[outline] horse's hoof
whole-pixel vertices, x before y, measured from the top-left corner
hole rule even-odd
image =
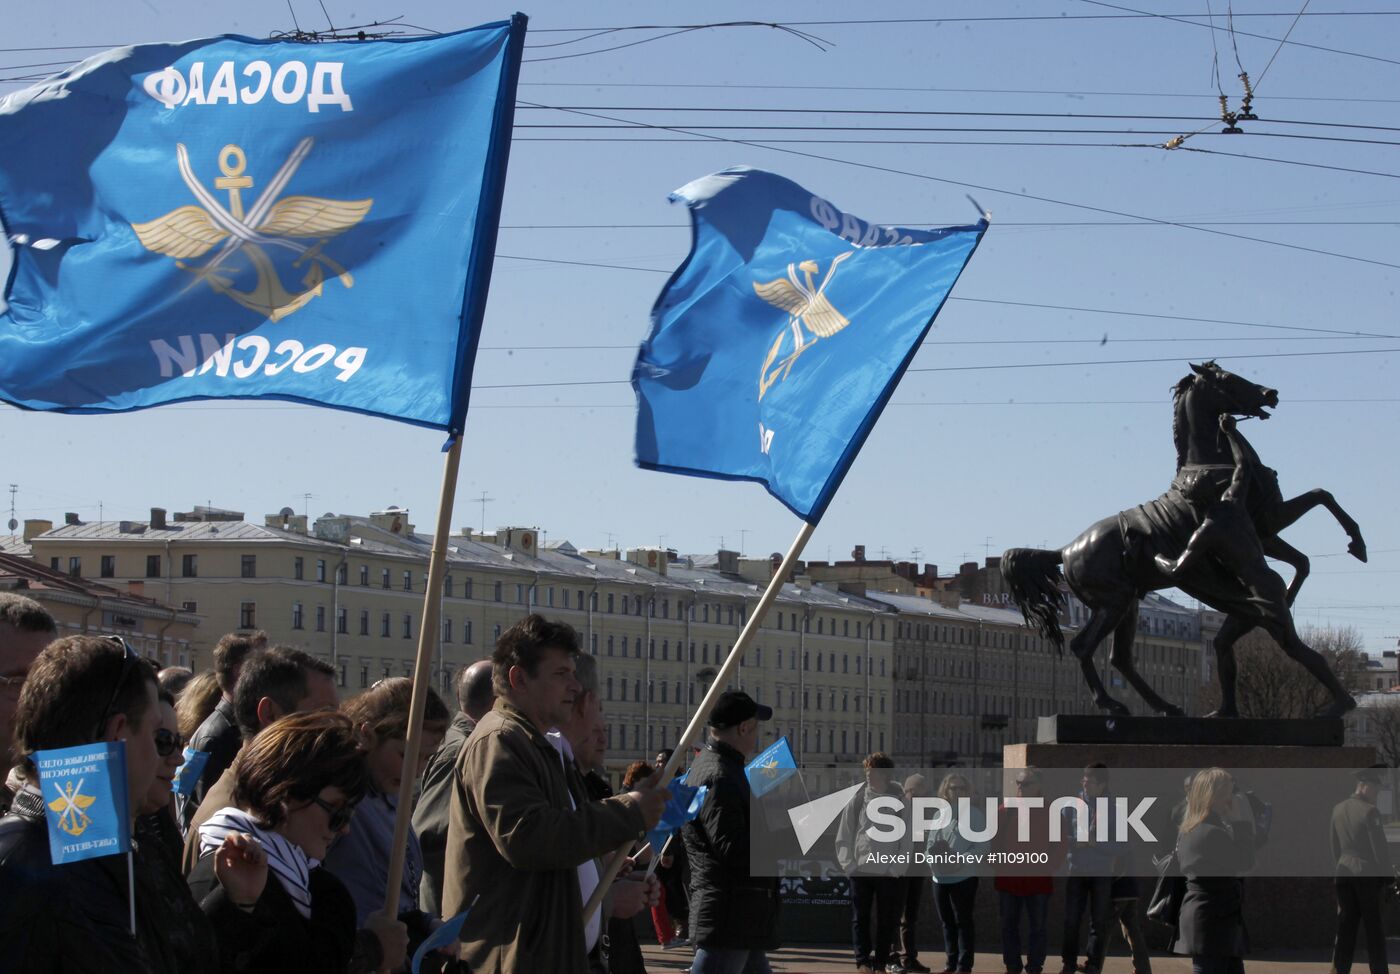
[[[1341,717],[1352,710],[1357,706],[1356,700],[1348,693],[1336,699],[1331,705],[1318,711],[1314,716],[1318,718],[1334,718]]]
[[[1351,541],[1347,548],[1348,552],[1360,561],[1364,563],[1368,561],[1367,549],[1364,540],[1358,538]]]
[[[1228,710],[1222,709],[1211,712],[1204,716],[1208,718],[1217,718],[1232,719],[1240,717],[1238,711],[1233,709]]]
[[[1185,717],[1186,713],[1181,707],[1174,705],[1169,705],[1158,711],[1159,716],[1168,717]]]

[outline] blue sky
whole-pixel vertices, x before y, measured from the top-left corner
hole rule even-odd
[[[1245,431],[1288,495],[1328,487],[1361,523],[1372,553],[1367,566],[1345,556],[1345,536],[1325,512],[1317,510],[1284,534],[1315,559],[1296,611],[1303,624],[1357,625],[1376,652],[1400,637],[1400,536],[1395,508],[1397,395],[1390,349],[1400,348],[1395,292],[1400,264],[1400,99],[1395,98],[1395,16],[1337,16],[1340,4],[1236,0],[1234,33],[1210,31],[1204,4],[1141,1],[1135,10],[1186,16],[1173,21],[1094,3],[705,4],[706,21],[774,20],[817,38],[762,27],[633,31],[587,37],[571,29],[684,23],[695,11],[649,3],[543,4],[525,10],[531,17],[497,262],[478,362],[454,525],[533,524],[580,546],[661,544],[688,552],[714,551],[721,541],[755,555],[785,549],[799,524],[758,487],[640,472],[632,463],[634,404],[626,381],[650,305],[690,242],[684,210],[665,203],[670,191],[700,175],[739,163],[778,171],[838,205],[880,224],[963,224],[975,216],[967,192],[993,213],[993,226],[807,549],[809,558],[845,558],[856,543],[872,556],[913,557],[945,571],[1013,545],[1063,545],[1094,520],[1160,494],[1171,480],[1170,389],[1189,361],[1218,356],[1232,370],[1281,390],[1276,415]],[[0,412],[0,436],[11,446],[0,489],[15,482],[17,517],[140,517],[152,505],[183,509],[205,502],[246,511],[251,519],[288,505],[312,513],[365,511],[399,503],[427,531],[436,512],[441,434],[348,414],[281,404],[199,404],[103,418]],[[403,16],[416,26],[447,30],[498,18],[510,11],[480,5],[249,0],[236,6],[61,0],[8,11],[0,79],[57,69],[91,50],[19,50],[93,44],[95,47],[230,33],[265,35]],[[1236,108],[1241,93],[1235,52],[1257,85],[1246,135],[1220,136],[1213,59]],[[751,145],[620,127],[558,108],[703,132]],[[1210,153],[1132,147],[1203,129],[1184,143]],[[1289,327],[1398,335],[1361,338]],[[1226,28],[1224,0],[1212,0],[1216,27]],[[531,388],[531,383],[593,381],[608,384]],[[1141,221],[1193,222],[1207,231]]]

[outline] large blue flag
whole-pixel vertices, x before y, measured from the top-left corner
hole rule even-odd
[[[820,518],[988,225],[985,220],[971,226],[924,230],[872,225],[840,210],[787,179],[759,170],[737,167],[691,182],[670,197],[689,205],[693,226],[692,252],[662,291],[652,312],[652,330],[639,355],[632,378],[639,402],[636,450],[639,466],[680,473],[761,482],[798,516],[813,524]]]
[[[126,411],[196,398],[275,398],[348,409],[456,432],[462,427],[495,244],[526,18],[429,38],[335,43],[272,42],[234,36],[115,49],[89,59],[55,78],[0,100],[0,218],[14,246],[14,263],[0,320],[0,399],[25,408],[77,413]]]
[[[690,787],[683,776],[674,779],[667,787],[671,795],[663,809],[662,815],[656,826],[646,834],[654,856],[660,856],[668,838],[675,832],[697,816],[708,793],[708,786]]]
[[[131,846],[128,792],[124,740],[113,743],[103,742],[35,752],[33,760],[40,776],[40,787],[45,804],[52,863],[61,864],[128,852]]]

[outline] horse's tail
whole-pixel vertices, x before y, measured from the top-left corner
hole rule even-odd
[[[1063,560],[1062,552],[1055,550],[1016,548],[1005,551],[1001,560],[1001,569],[1011,597],[1022,612],[1027,624],[1038,631],[1041,636],[1053,642],[1062,655],[1064,648],[1064,639],[1059,620],[1059,613],[1068,601],[1061,588],[1062,574],[1059,567]]]

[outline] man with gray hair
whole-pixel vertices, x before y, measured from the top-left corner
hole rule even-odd
[[[459,711],[454,717],[439,747],[425,768],[419,798],[413,812],[412,823],[419,840],[423,858],[423,872],[420,882],[420,908],[429,915],[440,915],[450,802],[453,785],[453,770],[462,747],[480,719],[490,712],[496,698],[492,684],[492,661],[484,658],[459,668],[454,682]]]
[[[11,744],[12,726],[21,688],[32,664],[42,649],[57,637],[56,622],[46,609],[35,600],[11,593],[0,593],[0,815],[7,814],[13,795],[4,779],[12,764]]]

